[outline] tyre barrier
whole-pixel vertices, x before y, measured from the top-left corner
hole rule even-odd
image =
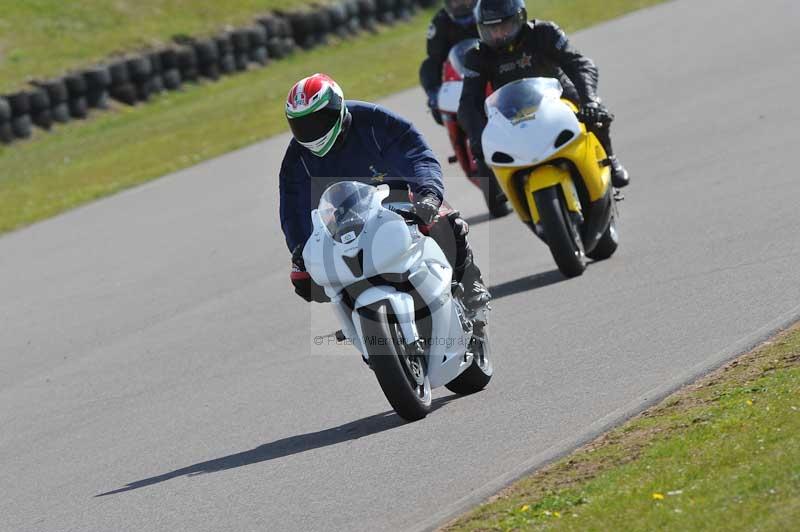
[[[359,12],[358,15],[361,27],[362,27],[368,31],[373,32],[377,30],[377,5],[376,0],[358,0],[358,8]]]
[[[105,66],[98,66],[82,72],[85,80],[87,88],[86,95],[88,106],[95,109],[108,109],[108,102],[109,90],[112,80],[109,67]]]
[[[26,91],[21,91],[16,93],[10,94],[5,97],[9,105],[10,111],[10,118],[9,123],[12,134],[12,138],[22,139],[29,138],[32,133],[32,122],[30,114],[30,93]]]
[[[4,97],[0,97],[0,143],[6,144],[11,143],[14,139],[14,135],[10,124],[11,116],[11,108],[9,102]]]
[[[34,125],[43,130],[51,130],[54,125],[87,118],[91,110],[105,110],[111,107],[111,101],[132,106],[142,103],[163,92],[181,90],[184,84],[218,80],[222,76],[268,65],[273,60],[280,60],[295,52],[296,48],[309,49],[328,44],[331,39],[345,39],[364,31],[375,32],[380,24],[389,25],[409,19],[419,7],[432,7],[434,0],[335,0],[330,3],[309,5],[286,11],[276,11],[257,17],[249,26],[232,28],[213,36],[197,37],[175,36],[173,44],[164,48],[110,59],[106,62],[84,70],[71,72],[59,79],[33,80],[27,89],[0,96],[0,143],[6,144],[31,137]]]
[[[40,127],[45,130],[50,130],[52,126],[53,122],[50,99],[46,90],[39,88],[35,88],[29,91],[30,114],[33,124]]]

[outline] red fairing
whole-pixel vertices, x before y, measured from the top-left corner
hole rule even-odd
[[[310,274],[308,272],[300,271],[292,271],[290,274],[290,280],[293,281],[298,281],[308,279],[310,278]]]
[[[443,68],[443,72],[442,76],[443,82],[454,81],[461,81],[462,77],[453,67],[449,60],[444,62]]]

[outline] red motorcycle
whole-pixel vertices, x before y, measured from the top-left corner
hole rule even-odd
[[[443,66],[442,79],[442,84],[438,94],[438,108],[455,154],[447,159],[450,164],[459,163],[464,173],[473,184],[481,190],[490,213],[494,217],[504,216],[510,212],[506,198],[497,184],[496,180],[488,167],[481,169],[476,163],[469,145],[466,134],[461,127],[457,119],[457,114],[465,75],[468,71],[464,64],[464,59],[468,51],[477,47],[480,41],[476,39],[465,39],[452,47]],[[486,91],[486,97],[492,93],[492,86],[488,85]]]

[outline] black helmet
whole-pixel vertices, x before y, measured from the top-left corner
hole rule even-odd
[[[444,0],[444,9],[453,21],[460,25],[466,26],[475,24],[474,10],[478,0]]]
[[[507,46],[513,42],[521,29],[527,22],[527,13],[524,0],[480,0],[476,10],[478,30],[481,40],[489,46],[496,49]]]

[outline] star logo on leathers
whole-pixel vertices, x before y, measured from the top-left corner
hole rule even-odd
[[[518,64],[520,68],[531,67],[532,63],[532,56],[528,54],[524,53],[523,54],[518,61]]]

